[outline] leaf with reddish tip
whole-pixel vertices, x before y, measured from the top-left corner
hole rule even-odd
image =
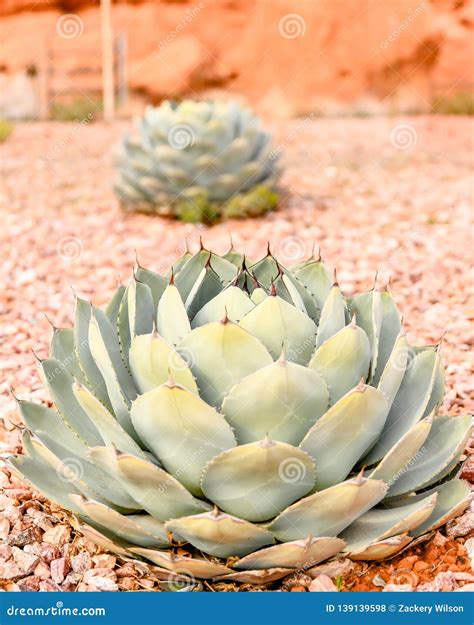
[[[166,288],[159,302],[157,312],[157,322],[156,326],[159,334],[170,344],[175,345],[187,334],[190,332],[191,328],[187,313],[181,296],[176,286],[170,283]]]
[[[334,284],[330,291],[322,309],[318,327],[316,343],[316,348],[320,347],[324,342],[346,326],[346,306],[344,298],[338,285]]]
[[[282,512],[268,527],[275,537],[282,542],[304,539],[310,534],[314,536],[335,537],[361,515],[381,501],[385,495],[387,487],[381,480],[372,480],[360,477],[351,479],[324,490],[318,492],[302,499]]]
[[[201,558],[180,556],[174,553],[143,548],[131,548],[130,551],[147,559],[155,564],[176,574],[191,577],[206,579],[232,573],[231,569],[221,564],[202,559]]]
[[[237,440],[241,444],[263,439],[267,434],[271,439],[298,445],[309,429],[326,411],[328,407],[329,395],[326,384],[321,376],[316,371],[292,362],[281,360],[264,367],[244,378],[232,387],[222,403],[222,411],[226,419],[234,429]]]
[[[423,417],[430,400],[436,378],[439,356],[435,350],[427,350],[411,356],[406,371],[398,391],[391,406],[384,429],[377,442],[364,459],[364,463],[369,465],[380,460],[397,441],[416,423]]]
[[[383,428],[388,410],[388,404],[384,397],[378,390],[364,384],[360,384],[334,404],[316,423],[309,431],[299,446],[313,458],[317,466],[316,489],[320,490],[336,484],[345,479],[361,457],[373,445]]]
[[[220,321],[226,316],[236,324],[247,313],[255,307],[249,296],[236,286],[228,286],[204,305],[195,316],[192,322],[192,329],[201,326],[207,323]]]
[[[315,352],[308,366],[319,372],[326,382],[330,395],[330,406],[336,402],[359,383],[361,379],[366,379],[368,373],[370,361],[370,346],[367,336],[364,331],[352,322],[323,343]]]
[[[376,479],[382,479],[391,487],[397,480],[407,469],[412,461],[420,451],[430,432],[432,420],[428,418],[421,421],[413,426],[387,453],[377,466],[369,473],[369,477]],[[390,487],[387,495],[390,496]]]
[[[260,522],[273,518],[291,503],[308,493],[314,485],[315,467],[310,457],[301,450],[286,443],[264,440],[239,446],[222,453],[211,460],[204,469],[201,483],[202,489],[207,498],[228,513],[253,522]]]
[[[236,442],[230,427],[218,412],[193,393],[170,382],[140,396],[133,404],[131,414],[133,424],[142,441],[161,461],[168,472],[179,479],[196,496],[201,495],[200,479],[203,468],[209,461],[221,452],[235,446]]]
[[[221,404],[224,396],[234,384],[244,377],[273,362],[272,357],[262,343],[254,336],[239,326],[228,321],[210,323],[195,329],[183,338],[177,347],[178,351],[189,363],[197,382],[201,397],[209,404],[218,408]]]
[[[82,514],[89,518],[100,527],[114,534],[124,541],[146,547],[166,547],[170,545],[168,540],[162,523],[148,515],[142,514],[129,515],[125,516],[103,504],[92,500],[88,500],[81,496],[75,495],[70,495],[71,501],[80,509]]]
[[[395,508],[375,508],[367,512],[354,521],[340,536],[347,542],[345,552],[360,552],[375,542],[414,530],[428,519],[436,506],[437,494],[433,493],[416,502]]]
[[[403,549],[412,542],[413,538],[405,534],[397,536],[384,539],[376,542],[359,551],[352,552],[347,555],[352,559],[357,561],[362,560],[374,561],[388,558],[394,555]]]
[[[440,480],[451,468],[453,462],[459,460],[471,433],[471,419],[469,415],[452,417],[442,416],[433,420],[430,432],[420,451],[404,472],[391,487],[390,492],[391,497],[399,496],[428,486]]]
[[[132,341],[129,354],[129,360],[131,373],[137,387],[142,394],[155,388],[166,382],[170,376],[177,383],[197,394],[197,386],[187,362],[161,337],[157,333],[135,336]]]
[[[168,521],[165,525],[166,530],[172,532],[175,538],[185,540],[197,548],[208,554],[223,558],[234,556],[243,556],[262,547],[273,543],[274,539],[271,533],[262,527],[230,515],[215,511]]]
[[[314,538],[310,536],[308,538],[276,545],[261,550],[248,555],[241,559],[235,564],[235,568],[243,570],[252,569],[268,569],[278,567],[304,569],[315,565],[339,553],[346,545],[345,541],[339,538],[332,538],[324,537]]]
[[[265,346],[275,360],[280,354],[284,345],[288,360],[301,364],[307,364],[314,350],[315,340],[317,328],[314,322],[305,314],[278,296],[269,296],[244,316],[239,323],[240,326],[258,338]]]

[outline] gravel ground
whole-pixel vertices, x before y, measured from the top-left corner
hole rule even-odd
[[[161,271],[183,252],[185,241],[197,248],[200,235],[207,247],[221,253],[229,246],[229,237],[252,258],[264,254],[269,239],[273,251],[284,263],[296,262],[309,255],[313,245],[320,246],[328,267],[338,267],[338,279],[346,295],[371,287],[378,269],[378,284],[383,285],[391,278],[391,288],[400,307],[411,344],[437,342],[445,334],[443,350],[447,373],[447,390],[443,411],[449,415],[472,411],[472,319],[471,232],[473,120],[461,117],[396,118],[307,120],[275,125],[276,144],[284,150],[283,201],[280,210],[261,220],[231,221],[207,228],[140,215],[122,214],[111,191],[113,155],[119,138],[130,123],[76,125],[57,123],[18,124],[12,136],[0,147],[2,276],[4,284],[0,294],[1,333],[0,392],[2,455],[12,452],[19,441],[10,386],[21,398],[46,400],[31,350],[44,357],[52,331],[44,314],[57,326],[70,325],[74,309],[71,288],[99,305],[104,304],[120,280],[128,279],[137,252],[141,265]],[[0,538],[25,529],[25,518],[35,531],[23,545],[9,542],[0,556],[11,563],[24,558],[24,544],[45,545],[42,528],[29,508],[54,517],[49,523],[69,529],[68,517],[46,504],[3,474],[5,493],[2,508],[11,511],[0,520]],[[463,560],[451,566],[441,558],[438,566],[447,564],[448,572],[469,576],[469,529],[444,541],[444,534],[404,554],[408,558],[429,562],[434,549]],[[388,564],[344,570],[345,588],[379,590],[394,579]],[[147,572],[117,574],[122,565],[99,559],[99,564],[88,560],[88,568],[106,569],[104,589],[156,588],[157,582],[147,582]],[[49,561],[41,556],[28,573],[31,578],[39,563],[51,569],[51,561],[65,559],[68,572],[73,552],[96,556],[94,548],[73,532],[63,544]],[[421,586],[447,570],[429,565],[427,573],[402,583]],[[446,589],[474,581],[452,578],[437,585]],[[88,584],[79,573],[64,590]],[[43,570],[45,578],[30,583],[37,588],[53,583]],[[286,585],[306,590],[309,581]],[[8,584],[21,585],[18,576],[12,575]],[[464,523],[472,524],[472,514]]]

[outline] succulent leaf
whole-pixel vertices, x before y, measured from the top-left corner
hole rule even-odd
[[[44,359],[40,364],[43,376],[59,413],[72,430],[76,432],[82,441],[90,445],[100,444],[102,440],[98,431],[78,402],[74,396],[72,390],[74,379],[58,361],[53,359]]]
[[[53,359],[57,360],[68,372],[72,376],[83,384],[87,386],[87,381],[81,368],[75,351],[74,332],[72,329],[54,328],[53,335],[51,343],[49,356]]]
[[[145,457],[141,449],[134,439],[129,435],[115,418],[97,398],[85,388],[77,385],[73,385],[73,393],[79,403],[99,432],[106,446],[110,447],[114,447],[123,452],[131,453],[143,458]]]
[[[192,374],[185,360],[161,337],[157,333],[136,336],[132,341],[129,356],[130,370],[135,383],[140,393],[145,393],[165,383],[170,376],[177,383],[191,391],[197,393],[197,387]]]
[[[383,509],[374,508],[358,518],[349,528],[342,532],[341,536],[347,543],[345,550],[350,553],[361,551],[373,543],[414,530],[428,519],[433,513],[438,495],[434,493],[416,502],[395,508]]]
[[[390,497],[399,496],[426,487],[444,477],[445,471],[449,472],[452,466],[452,462],[458,461],[464,449],[471,432],[471,418],[468,414],[464,416],[450,417],[441,416],[434,419],[428,436],[421,451],[408,466],[406,470],[391,487]]]
[[[321,260],[310,259],[310,260],[294,268],[292,272],[295,277],[305,286],[314,299],[319,310],[322,311],[326,300],[329,295],[332,285],[331,279],[327,270]]]
[[[320,347],[325,341],[344,328],[346,324],[346,308],[344,298],[338,285],[334,284],[330,290],[322,309],[318,327],[316,343],[316,348]]]
[[[361,383],[337,402],[323,415],[309,431],[299,446],[312,457],[317,464],[316,489],[320,490],[336,484],[346,478],[358,461],[377,439],[384,425],[388,410],[388,404],[383,395],[376,389]]]
[[[208,463],[204,470],[201,485],[204,495],[226,512],[253,522],[261,522],[273,518],[286,507],[309,492],[314,485],[315,475],[315,465],[309,456],[301,450],[291,445],[266,439],[261,441],[240,445],[218,455]]]
[[[369,340],[371,352],[370,379],[374,376],[378,360],[379,340],[383,318],[383,306],[380,292],[375,289],[371,291],[357,296],[352,301],[352,309],[356,316],[356,322],[365,332]]]
[[[410,463],[422,449],[431,429],[432,419],[426,418],[416,424],[391,448],[380,462],[368,475],[373,479],[381,479],[387,483],[391,487],[396,481],[407,469]],[[389,487],[388,495],[391,493]]]
[[[381,501],[385,495],[387,487],[381,480],[366,479],[360,476],[308,496],[293,504],[279,515],[273,522],[269,524],[268,528],[278,540],[284,542],[303,539],[309,535],[316,537],[335,537],[361,515]]]
[[[197,382],[201,397],[212,406],[220,407],[224,396],[234,384],[244,377],[273,362],[272,357],[260,340],[236,324],[225,321],[210,323],[195,329],[186,335],[177,347],[178,352],[188,361]]]
[[[160,299],[167,285],[167,281],[160,275],[138,265],[135,272],[135,277],[137,281],[146,285],[147,285],[151,292],[153,301],[154,310],[156,310]]]
[[[193,577],[206,579],[232,573],[232,569],[225,566],[211,561],[193,557],[193,558],[177,555],[173,553],[143,548],[131,548],[130,551],[149,560],[158,566],[162,567],[177,574],[189,575]]]
[[[232,556],[244,556],[251,552],[274,542],[272,534],[264,528],[228,514],[213,511],[197,515],[189,516],[167,522],[164,527],[172,533],[176,539],[183,539],[202,551],[218,557],[225,558]]]
[[[89,328],[92,316],[92,305],[88,302],[80,298],[76,298],[76,304],[74,334],[75,350],[78,361],[90,388],[94,389],[94,393],[108,408],[112,408],[103,376],[100,370],[93,359],[89,343]]]
[[[240,570],[255,569],[268,569],[280,567],[302,569],[304,570],[317,564],[333,556],[342,551],[345,546],[345,541],[339,538],[330,538],[324,537],[314,538],[311,536],[303,540],[292,541],[268,547],[241,558],[234,567]]]
[[[377,541],[358,551],[354,551],[349,554],[349,557],[353,560],[380,560],[388,558],[394,555],[403,549],[412,542],[413,538],[406,534],[400,534],[402,535],[395,536]]]
[[[115,477],[137,503],[149,514],[161,521],[166,521],[173,518],[195,514],[209,509],[209,505],[193,497],[187,489],[176,479],[159,467],[140,457],[124,453],[111,452],[115,455],[113,468]],[[94,448],[91,452],[93,458],[95,453],[99,452],[101,448]]]
[[[79,438],[72,428],[68,426],[61,416],[57,412],[42,405],[22,400],[19,400],[18,405],[22,419],[26,426],[37,435],[41,431],[49,433],[52,438],[61,441],[63,445],[75,455],[81,457],[86,457],[88,449],[87,445]]]
[[[326,382],[329,390],[331,405],[335,403],[362,380],[367,378],[370,362],[370,346],[367,336],[364,331],[353,323],[351,323],[332,336],[316,350],[309,363],[309,367],[319,372]]]
[[[205,304],[194,317],[191,325],[193,329],[208,323],[220,321],[226,315],[232,322],[237,323],[255,306],[247,294],[239,288],[235,286],[228,286]]]
[[[147,285],[139,282],[133,278],[127,290],[127,305],[129,326],[131,339],[140,335],[151,333],[154,327],[155,311],[155,307],[151,290]]]
[[[190,332],[191,328],[187,313],[181,296],[176,286],[170,283],[166,288],[159,302],[157,312],[157,321],[156,325],[158,333],[170,344],[175,345],[188,333]]]
[[[317,328],[313,321],[306,315],[288,303],[278,296],[269,296],[244,316],[239,323],[240,326],[258,338],[268,350],[275,360],[281,353],[282,347],[285,346],[287,359],[300,364],[307,364],[314,350],[315,340]]]
[[[380,460],[389,449],[416,423],[424,416],[432,394],[438,367],[438,353],[434,350],[428,350],[412,355],[406,367],[406,371],[398,391],[392,403],[383,432],[375,445],[364,460],[365,464],[369,465]]]
[[[471,498],[470,490],[466,482],[457,479],[446,482],[434,490],[437,495],[436,505],[430,516],[426,520],[410,532],[412,536],[417,537],[436,529],[454,517],[463,513],[468,506]]]
[[[391,295],[386,290],[381,292],[379,296],[382,304],[382,317],[378,340],[377,361],[372,383],[377,385],[384,370],[387,362],[394,348],[395,342],[401,331],[401,316]]]
[[[162,523],[148,515],[142,514],[129,515],[125,516],[103,504],[99,502],[86,499],[79,495],[70,495],[71,501],[81,510],[81,514],[90,519],[98,526],[112,532],[124,541],[146,547],[166,547],[170,544],[168,540]]]
[[[299,444],[308,430],[326,411],[328,407],[329,395],[326,384],[320,375],[315,371],[292,362],[279,360],[243,378],[230,389],[222,404],[222,412],[233,429],[239,445],[263,439],[267,434],[271,439],[295,445]],[[260,393],[263,388],[267,389],[265,393]]]
[[[399,390],[405,374],[408,361],[408,346],[405,334],[401,333],[396,340],[391,353],[387,361],[384,369],[379,379],[377,387],[385,396],[391,408],[391,406]]]
[[[203,469],[207,462],[223,451],[235,446],[236,442],[231,429],[222,416],[214,409],[193,393],[171,382],[161,386],[140,396],[133,404],[131,412],[132,422],[140,438],[151,452],[156,455],[170,474],[176,477],[195,495],[201,495],[200,478]]]
[[[81,509],[74,505],[69,499],[69,494],[79,494],[79,492],[71,483],[59,479],[55,472],[51,470],[51,467],[39,461],[24,455],[10,457],[8,461],[8,466],[14,474],[20,479],[28,482],[36,489],[40,491],[57,504],[71,510],[72,512],[79,513]]]

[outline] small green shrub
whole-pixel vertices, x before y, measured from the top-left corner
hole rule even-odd
[[[433,101],[432,108],[432,113],[454,115],[474,115],[474,94],[471,92],[461,92],[451,96],[439,96]]]
[[[0,143],[6,141],[13,131],[13,124],[7,120],[3,119],[0,119]]]
[[[87,120],[92,121],[101,116],[102,104],[99,100],[93,100],[84,97],[67,103],[55,103],[50,108],[50,116],[52,120],[59,121],[78,121]]]

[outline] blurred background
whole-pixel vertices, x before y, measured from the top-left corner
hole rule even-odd
[[[7,118],[56,119],[94,110],[102,97],[104,61],[109,89],[113,89],[116,113],[122,117],[141,110],[144,103],[157,103],[167,98],[218,96],[222,92],[247,100],[261,112],[282,118],[311,113],[319,115],[442,112],[472,112],[472,61],[474,57],[473,6],[469,0],[248,0],[102,0],[2,0],[1,5],[0,115]]]

